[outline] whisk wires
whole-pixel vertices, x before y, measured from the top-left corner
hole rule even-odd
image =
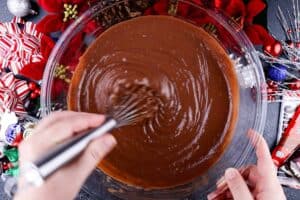
[[[127,83],[125,84],[120,84],[113,92],[110,96],[110,103],[108,109],[109,116],[113,118],[117,121],[118,127],[128,125],[133,125],[144,120],[151,118],[155,115],[159,109],[161,102],[157,92],[148,86],[144,84],[132,83]]]

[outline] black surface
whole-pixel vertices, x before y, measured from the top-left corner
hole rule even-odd
[[[264,136],[267,141],[270,148],[272,148],[275,146],[277,129],[278,123],[279,109],[280,105],[277,103],[273,103],[268,105],[268,110],[266,128],[265,126]],[[287,4],[286,1],[268,0],[268,27],[272,34],[277,36],[278,38],[283,39],[284,37],[283,33],[280,27],[276,17],[276,11],[278,3],[286,4],[282,6],[289,6],[292,4]],[[0,0],[0,22],[9,21],[12,19],[12,15],[8,11],[6,5],[6,0]],[[288,188],[284,188],[286,195],[288,200],[300,200],[300,190],[297,190]],[[92,200],[89,195],[82,191],[78,196],[77,200]],[[0,200],[9,200],[4,193],[3,188],[3,184],[0,179]],[[32,21],[36,21],[40,19],[44,15],[44,11],[39,11],[41,12],[37,17],[31,18]],[[190,198],[193,199],[200,199],[195,197]],[[106,199],[104,196],[102,200]]]

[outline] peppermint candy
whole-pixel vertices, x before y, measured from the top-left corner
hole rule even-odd
[[[29,22],[25,22],[20,18],[16,17],[10,22],[0,23],[0,71],[3,71],[3,69],[8,68],[15,74],[18,74],[22,68],[26,65],[30,63],[40,62],[44,59],[42,53],[40,49],[41,43],[42,38],[44,34],[36,30],[36,24]]]
[[[30,92],[30,90],[26,81],[20,80],[15,78],[13,73],[11,72],[6,74],[5,74],[0,77],[0,112],[11,111],[13,111],[18,114],[22,114],[26,113],[24,106],[24,102],[25,100],[28,96]]]

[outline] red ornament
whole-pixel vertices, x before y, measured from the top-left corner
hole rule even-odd
[[[36,99],[38,96],[38,94],[34,92],[33,91],[30,95],[31,100],[32,99]]]
[[[271,55],[275,57],[278,57],[282,52],[282,46],[280,42],[276,41],[274,43],[270,44],[268,44],[264,45],[263,49],[265,53]]]
[[[2,167],[4,171],[8,169],[8,166],[6,162],[3,162]]]
[[[270,101],[274,101],[275,100],[275,96],[271,95],[268,95],[267,100]]]
[[[28,84],[30,90],[34,91],[37,87],[37,85],[35,83],[31,82]]]
[[[38,88],[33,91],[33,92],[37,94],[38,95],[40,95],[40,89]]]
[[[295,45],[297,48],[300,48],[300,42],[296,42]]]
[[[290,87],[291,90],[299,90],[300,88],[300,80],[296,80],[295,82],[291,83],[289,87]]]
[[[290,40],[286,41],[286,42],[290,48],[294,48],[295,46],[295,44],[291,41]]]
[[[274,81],[270,80],[267,81],[268,88],[272,88],[273,90],[277,90],[278,88],[278,83]]]

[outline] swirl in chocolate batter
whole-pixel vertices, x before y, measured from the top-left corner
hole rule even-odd
[[[105,113],[106,106],[109,105],[109,97],[113,89],[117,87],[120,82],[138,82],[149,86],[161,96],[162,106],[153,118],[131,126],[123,127],[112,132],[117,139],[118,143],[117,147],[99,164],[99,168],[109,175],[121,181],[129,184],[148,188],[169,187],[186,183],[205,172],[218,160],[230,141],[234,126],[237,113],[238,97],[238,88],[232,64],[220,45],[202,29],[176,18],[163,16],[147,16],[130,20],[114,26],[102,34],[87,50],[81,58],[73,77],[69,93],[69,108],[73,110],[97,113]]]

